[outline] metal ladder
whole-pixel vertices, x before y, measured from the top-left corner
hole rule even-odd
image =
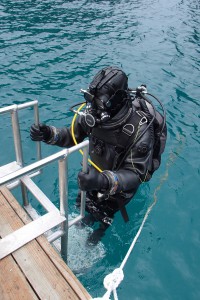
[[[48,236],[48,241],[53,242],[59,238],[61,238],[61,255],[67,263],[68,233],[68,228],[80,221],[85,215],[85,192],[81,191],[81,199],[80,214],[72,220],[68,221],[68,159],[70,154],[81,149],[83,150],[83,166],[82,168],[83,172],[87,172],[88,148],[89,141],[85,141],[68,149],[64,149],[56,153],[45,158],[41,158],[41,146],[40,142],[37,142],[37,161],[27,166],[24,166],[22,149],[22,145],[18,113],[19,110],[33,107],[35,124],[39,125],[39,119],[38,100],[33,101],[18,105],[12,105],[4,108],[0,108],[0,114],[11,114],[11,119],[16,158],[17,160],[0,167],[0,187],[4,185],[10,190],[20,185],[21,187],[23,202],[23,206],[34,221],[31,222],[0,240],[0,259],[6,256],[32,240],[54,228],[54,232]],[[59,187],[59,192],[60,204],[58,209],[51,201],[33,181],[32,177],[40,174],[43,168],[54,161],[58,161]],[[47,213],[42,216],[40,216],[31,205],[28,198],[27,190],[29,190],[32,194],[44,208]]]

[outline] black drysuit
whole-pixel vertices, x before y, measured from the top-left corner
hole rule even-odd
[[[127,220],[125,206],[131,199],[136,192],[141,183],[150,179],[153,171],[159,167],[161,154],[164,150],[166,138],[166,128],[162,135],[162,142],[159,146],[155,158],[155,148],[156,134],[162,126],[163,118],[157,111],[155,120],[151,126],[147,128],[152,118],[153,112],[152,107],[147,108],[147,103],[142,99],[138,98],[133,101],[133,106],[125,105],[112,119],[101,125],[96,126],[92,128],[86,124],[84,116],[78,116],[74,126],[74,131],[75,137],[78,143],[82,142],[85,138],[89,138],[89,153],[91,159],[100,169],[113,171],[118,175],[121,192],[113,195],[108,194],[99,196],[99,192],[87,192],[86,203],[86,210],[93,215],[96,220],[109,223],[116,211],[121,210],[123,216]],[[47,143],[57,145],[61,147],[70,147],[74,145],[70,128],[65,127],[60,129],[53,128],[51,137]],[[146,108],[146,113],[142,108],[141,104],[142,100]],[[127,148],[130,148],[129,152],[126,155]]]

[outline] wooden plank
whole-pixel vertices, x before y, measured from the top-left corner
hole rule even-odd
[[[47,254],[54,264],[70,285],[79,297],[81,299],[90,300],[91,298],[90,294],[87,291],[76,277],[71,270],[65,263],[62,259],[57,253],[52,246],[51,249],[48,245],[48,241],[43,237],[42,236],[38,238],[37,239],[41,246]]]
[[[29,282],[35,291],[38,295],[40,299],[56,299],[61,300],[59,299],[79,300],[80,298],[76,296],[70,285],[68,283],[54,266],[46,254],[37,242],[38,241],[33,241],[29,243],[29,244],[13,253],[13,256],[17,262],[20,266],[23,272],[29,281]]]
[[[38,244],[46,254],[56,270],[59,272],[68,283],[68,288],[73,289],[79,300],[80,299],[83,300],[87,300],[91,299],[91,297],[72,272],[69,268],[64,262],[58,254],[48,242],[46,238],[43,236],[41,236],[37,238],[37,240]],[[30,222],[30,219],[18,203],[10,192],[5,188],[1,189],[1,193],[2,191],[3,196],[9,199],[9,204],[18,215],[22,221],[26,224]],[[58,298],[61,299],[78,299],[76,298],[68,298],[66,292],[64,298]],[[20,251],[18,249],[18,251],[12,255],[16,255],[16,253]]]
[[[14,252],[12,255],[26,277],[36,294],[42,299],[53,299],[51,300],[64,299],[77,300],[79,299],[66,281],[63,277],[54,266],[36,240],[34,240],[29,243],[23,247]],[[18,218],[17,220],[15,214],[11,207],[1,193],[0,198],[0,206],[1,210],[0,227],[0,235],[3,237],[14,230],[19,228],[23,226],[23,222]]]
[[[80,288],[78,284],[77,285],[79,288],[78,294],[73,289],[61,272],[49,258],[45,251],[41,248],[39,243],[35,240],[34,240],[12,254],[14,258],[20,267],[27,278],[27,279],[37,294],[41,299],[70,299],[77,300],[92,299],[86,291],[84,295],[84,287]],[[25,218],[24,220],[28,223],[27,217],[24,213],[23,209],[19,205],[9,191],[3,189],[0,199],[1,199],[1,213],[2,217],[0,219],[0,232],[2,235],[7,234],[13,230],[20,228],[20,226],[23,226],[23,222],[18,218],[18,220],[14,220],[13,216],[15,211],[17,211],[20,217]],[[4,196],[9,197],[9,205]],[[11,210],[11,203],[16,208]],[[43,239],[48,243],[45,238]],[[81,292],[81,298],[79,295]],[[49,245],[51,249],[52,247]]]
[[[24,299],[25,300],[30,299],[37,300],[39,299],[32,289],[16,263],[12,257],[12,255],[0,260],[0,299],[5,300],[20,300]]]

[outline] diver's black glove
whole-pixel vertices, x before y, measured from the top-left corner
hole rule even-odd
[[[103,192],[107,190],[109,185],[108,179],[106,177],[103,173],[98,172],[95,168],[88,166],[88,173],[83,173],[85,172],[80,171],[78,175],[78,180],[79,188],[84,191],[95,191]]]
[[[44,124],[39,124],[39,126],[38,126],[34,124],[33,124],[30,129],[30,134],[31,140],[36,141],[42,141],[47,142],[51,137],[52,132],[51,131],[50,127]]]

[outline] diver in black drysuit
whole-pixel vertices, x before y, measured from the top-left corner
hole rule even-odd
[[[82,142],[85,138],[89,137],[89,154],[91,159],[103,172],[98,171],[90,165],[87,174],[80,171],[78,175],[78,181],[80,190],[86,191],[86,211],[90,214],[85,217],[85,222],[90,221],[92,222],[99,221],[100,225],[97,230],[99,234],[91,236],[91,241],[98,239],[103,235],[105,230],[112,222],[113,217],[116,212],[120,210],[125,221],[129,221],[125,206],[133,197],[141,183],[149,180],[155,170],[159,167],[166,140],[166,126],[162,115],[156,111],[154,107],[144,95],[145,86],[139,87],[134,95],[128,88],[128,79],[125,73],[117,67],[106,67],[97,73],[87,90],[82,90],[86,103],[86,107],[84,112],[76,118],[74,129],[74,133],[77,143]],[[63,147],[70,147],[74,145],[71,128],[57,128],[43,124],[37,126],[33,124],[30,130],[30,136],[33,141],[42,141],[48,144]],[[81,199],[77,197],[77,205]]]

